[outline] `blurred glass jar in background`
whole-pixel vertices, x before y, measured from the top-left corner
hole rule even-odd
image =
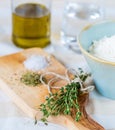
[[[23,48],[36,47],[44,47],[50,44],[50,26],[51,8],[51,0],[12,0],[12,40],[14,43],[16,45]]]
[[[63,17],[62,23],[61,36],[61,40],[63,44],[68,45],[66,44],[72,45],[70,44],[75,43],[76,45],[77,40],[77,36],[82,28],[88,24],[93,23],[98,21],[103,20],[104,16],[103,0],[65,0],[65,5]]]

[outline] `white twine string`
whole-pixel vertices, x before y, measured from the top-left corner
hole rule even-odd
[[[51,83],[57,79],[60,79],[65,80],[70,84],[73,82],[77,82],[75,83],[79,82],[80,86],[80,90],[83,92],[89,92],[93,90],[94,88],[94,86],[93,85],[87,86],[84,87],[83,82],[80,78],[78,72],[75,70],[71,68],[68,68],[66,71],[64,76],[61,75],[53,72],[47,72],[41,75],[40,78],[41,83],[47,87],[49,93],[53,93],[51,92],[51,88],[53,88],[58,89],[62,87],[58,86],[51,86]],[[49,81],[47,84],[43,81],[43,77],[47,75],[51,75],[56,76],[50,80]],[[69,78],[69,72],[70,72],[75,75],[76,75],[76,78],[72,80]]]
[[[54,81],[54,80],[59,78],[64,80],[69,81],[69,78],[66,77],[55,73],[53,72],[47,72],[45,73],[40,76],[40,80],[42,84],[46,86],[48,89],[49,93],[52,93],[50,89],[51,88],[50,86],[51,82]],[[54,75],[55,77],[50,80],[47,84],[43,81],[43,77],[47,75]],[[57,87],[53,86],[55,87],[52,87],[53,88],[56,87],[55,88],[59,88],[61,87]]]

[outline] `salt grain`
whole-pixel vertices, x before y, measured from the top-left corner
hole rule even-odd
[[[47,67],[49,64],[48,60],[46,59],[47,58],[41,55],[32,55],[26,59],[23,63],[26,69],[33,71],[38,71]]]
[[[98,41],[94,41],[92,45],[90,46],[89,51],[90,53],[99,58],[109,61],[115,62],[115,35],[114,35],[110,37],[105,37],[101,39]]]

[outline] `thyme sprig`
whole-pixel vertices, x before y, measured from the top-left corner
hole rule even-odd
[[[48,117],[52,115],[55,116],[63,114],[64,115],[68,115],[72,116],[73,109],[76,113],[75,118],[76,121],[79,121],[82,114],[80,111],[80,106],[78,101],[79,95],[83,93],[83,92],[80,91],[81,86],[81,82],[77,81],[78,82],[72,82],[59,89],[59,91],[55,93],[50,93],[48,97],[46,99],[45,103],[41,104],[40,106],[40,110],[43,114],[43,118],[41,120],[46,123]],[[85,80],[86,80],[89,75],[90,74],[84,73],[80,68],[80,73],[79,75],[75,75],[75,78],[79,77],[82,82],[82,85]]]

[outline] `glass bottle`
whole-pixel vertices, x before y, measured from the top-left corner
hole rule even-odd
[[[51,20],[50,22],[51,12],[51,0],[12,0],[12,40],[14,43],[16,45],[23,48],[37,47],[41,47],[42,48],[50,44],[50,26]]]

